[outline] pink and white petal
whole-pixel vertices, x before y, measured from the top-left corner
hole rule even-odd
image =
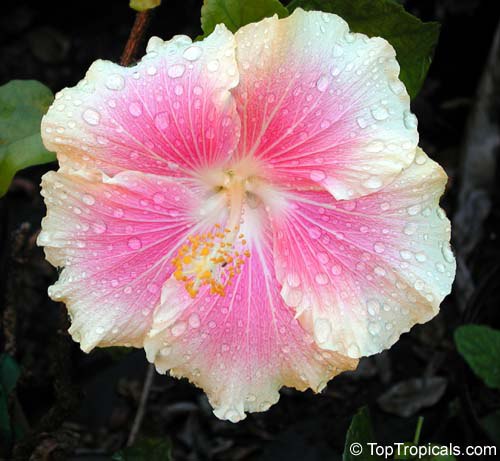
[[[285,19],[269,18],[242,28],[235,34],[237,46],[236,54],[240,73],[240,84],[233,90],[242,122],[239,153],[256,157],[266,166],[268,177],[284,187],[295,189],[322,185],[337,199],[349,199],[377,191],[389,183],[413,160],[418,139],[416,119],[410,112],[409,97],[404,86],[398,78],[399,68],[393,47],[382,38],[369,38],[363,34],[351,33],[346,22],[336,15],[318,12],[306,12],[297,8],[292,15]]]
[[[48,289],[51,298],[65,303],[72,319],[70,333],[86,353],[96,346],[123,345],[142,346],[144,335],[149,331],[153,311],[160,299],[161,288],[172,272],[170,261],[179,244],[185,240],[186,234],[197,229],[202,221],[196,210],[200,199],[178,181],[136,172],[120,173],[111,179],[95,171],[70,174],[60,171],[47,173],[42,179],[42,192],[47,208],[47,215],[42,222],[42,230],[38,238],[38,244],[44,246],[47,259],[55,266],[63,268],[58,281]]]
[[[294,312],[285,305],[279,294],[280,288],[276,280],[273,265],[270,231],[257,235],[257,221],[251,215],[253,211],[247,210],[244,234],[252,237],[248,244],[251,254],[240,274],[234,278],[224,297],[201,291],[195,299],[191,298],[180,283],[171,278],[163,287],[162,302],[155,312],[152,329],[144,344],[148,360],[155,363],[158,371],[164,373],[169,369],[172,376],[185,377],[206,392],[216,415],[220,418],[235,422],[245,418],[245,412],[264,411],[279,400],[279,389],[283,386],[289,386],[304,390],[310,387],[315,391],[320,391],[331,377],[345,370],[355,368],[358,362],[330,351],[321,351],[315,344],[313,339],[294,318]]]
[[[76,168],[96,168],[110,175],[126,170],[173,176],[193,174],[198,170],[225,162],[237,145],[240,123],[230,91],[239,82],[235,58],[235,44],[233,34],[222,25],[204,40],[193,44],[188,36],[177,36],[166,42],[156,37],[151,38],[144,58],[134,67],[123,67],[108,61],[99,60],[93,63],[83,80],[75,87],[65,89],[58,93],[54,102],[42,121],[42,137],[47,148],[56,152],[61,166],[69,164]]]
[[[284,213],[274,221],[275,235],[274,243],[277,275],[283,286],[281,294],[288,305],[294,307],[302,324],[314,334],[316,341],[322,348],[355,357],[373,354],[389,347],[404,333],[417,323],[424,323],[437,314],[441,301],[450,292],[455,272],[455,261],[449,245],[450,235],[450,224],[439,204],[447,178],[441,167],[427,157],[423,151],[418,150],[415,162],[401,173],[395,181],[378,192],[350,201],[336,201],[325,191],[303,191],[289,196],[289,205]]]

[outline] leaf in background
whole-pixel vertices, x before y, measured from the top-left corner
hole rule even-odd
[[[438,402],[445,393],[447,385],[447,381],[444,377],[437,377],[416,378],[412,378],[395,384],[378,398],[377,402],[384,411],[403,417],[408,417],[417,413],[422,409],[432,406]]]
[[[158,7],[161,3],[161,0],[130,0],[129,4],[130,8],[131,8],[139,12],[144,11]]]
[[[416,96],[423,83],[432,59],[433,54],[439,35],[440,25],[435,22],[424,23],[414,16],[405,11],[402,6],[392,0],[293,0],[288,6],[290,12],[299,7],[308,10],[318,10],[337,14],[347,21],[352,31],[366,34],[370,37],[377,36],[385,38],[395,48],[397,55],[397,59],[401,67],[400,78],[405,85],[411,98]]]
[[[204,0],[201,12],[201,24],[205,36],[211,33],[217,24],[221,23],[225,24],[228,29],[235,33],[241,27],[250,23],[259,21],[264,18],[273,16],[275,13],[281,18],[288,16],[288,10],[277,0],[248,0],[244,1],[240,0]]]
[[[362,458],[364,461],[377,460],[381,460],[378,456],[370,454],[370,448],[367,443],[375,442],[375,438],[372,426],[369,412],[367,407],[362,407],[353,418],[347,433],[344,448],[343,461],[358,461]],[[351,446],[354,444],[361,444],[362,448],[362,452],[356,455],[351,452]]]
[[[7,354],[0,354],[0,441],[2,441],[2,445],[8,446],[11,442],[12,436],[12,426],[9,413],[9,395],[14,389],[20,374],[20,370],[14,359]]]
[[[112,461],[171,461],[171,445],[169,439],[145,438],[138,440],[132,447],[125,448],[112,456]]]
[[[53,93],[40,82],[32,80],[13,80],[4,85],[0,86],[0,197],[5,194],[16,172],[26,167],[50,162],[55,160],[55,155],[47,150],[43,145],[40,133],[40,127],[41,119],[53,100]]]
[[[455,343],[459,352],[478,377],[479,376],[489,387],[500,389],[500,365],[499,361],[500,353],[500,331],[491,328],[487,326],[475,325],[463,325],[456,329],[454,335]]]

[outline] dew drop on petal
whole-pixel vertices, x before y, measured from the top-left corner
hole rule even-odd
[[[129,105],[129,111],[131,115],[135,117],[139,117],[142,113],[142,108],[140,104],[135,102],[134,102]]]
[[[323,171],[319,170],[312,170],[310,174],[310,179],[316,182],[319,182],[325,179],[326,178],[326,174]]]
[[[382,106],[376,106],[371,109],[371,113],[373,118],[378,121],[382,121],[388,118],[389,114],[386,108]]]
[[[418,124],[417,119],[414,114],[408,111],[405,111],[403,121],[404,119],[404,124],[407,129],[414,129],[416,128]]]
[[[84,194],[82,197],[82,201],[86,204],[90,206],[94,204],[95,204],[95,199],[92,195],[88,194]]]
[[[317,87],[318,91],[323,92],[328,88],[329,82],[328,77],[327,77],[324,75],[318,79],[316,83],[316,89]]]
[[[314,332],[317,340],[319,344],[323,344],[327,341],[331,334],[332,329],[330,321],[327,319],[321,318],[317,318],[314,323]]]
[[[218,70],[219,68],[219,61],[215,59],[210,61],[209,61],[207,65],[207,69],[211,72],[214,72]]]
[[[185,70],[185,66],[181,64],[177,64],[168,68],[167,73],[169,77],[173,78],[177,78],[181,77],[184,74]]]
[[[385,246],[384,244],[380,242],[376,242],[373,247],[375,252],[379,254],[383,253],[385,250]]]
[[[83,120],[89,124],[90,125],[95,126],[99,124],[101,116],[100,115],[96,110],[92,109],[87,109],[83,112],[82,116]]]
[[[189,326],[194,329],[199,328],[201,324],[200,318],[199,318],[198,314],[194,313],[192,314],[191,314],[188,320]]]
[[[194,45],[189,47],[184,51],[183,56],[186,60],[191,61],[195,61],[201,57],[202,53],[202,49],[198,46]]]
[[[108,76],[105,82],[105,85],[108,89],[117,91],[123,89],[125,85],[125,80],[121,75],[117,74],[111,74],[113,75]]]
[[[128,240],[128,245],[130,249],[136,250],[140,249],[142,247],[142,243],[140,239],[135,237],[133,237]]]

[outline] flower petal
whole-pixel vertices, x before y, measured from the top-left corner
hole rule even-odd
[[[193,174],[195,170],[226,161],[236,146],[239,133],[239,121],[230,91],[239,81],[234,53],[234,36],[223,26],[219,26],[214,33],[202,41],[193,44],[188,36],[178,36],[165,43],[157,37],[150,38],[147,55],[136,65],[128,68],[100,60],[93,63],[83,80],[75,87],[61,90],[42,122],[42,137],[47,148],[56,152],[61,165],[69,164],[97,168],[109,175],[126,169],[170,176]]]
[[[413,159],[418,139],[415,117],[410,113],[409,100],[405,87],[398,78],[399,68],[393,47],[382,38],[369,38],[362,34],[350,33],[346,22],[336,15],[297,9],[290,17],[283,19],[274,17],[243,27],[235,34],[237,45],[237,59],[240,72],[240,84],[233,90],[242,122],[242,133],[239,150],[240,155],[253,155],[264,163],[271,178],[289,188],[307,188],[321,183],[336,199],[355,198],[378,190],[393,180]]]
[[[48,172],[42,179],[42,191],[47,207],[47,216],[43,219],[38,244],[44,246],[47,259],[55,266],[64,267],[57,283],[48,289],[52,299],[66,303],[72,320],[70,331],[75,341],[80,342],[82,349],[87,352],[97,345],[125,345],[142,346],[143,337],[150,328],[152,313],[160,299],[161,288],[172,272],[171,257],[188,232],[196,230],[201,224],[196,209],[199,198],[178,181],[135,172],[118,174],[111,179],[97,172],[73,173],[60,172]]]
[[[408,331],[414,324],[426,322],[438,313],[440,302],[450,291],[455,272],[455,261],[449,246],[450,224],[438,203],[446,182],[446,173],[419,149],[415,161],[391,184],[379,192],[350,201],[336,201],[326,192],[315,191],[299,192],[290,197],[290,204],[284,215],[275,220],[275,252],[278,278],[283,285],[282,295],[288,305],[294,307],[303,325],[313,333],[320,347],[354,357],[373,354],[391,346],[403,332]]]
[[[264,411],[279,399],[279,389],[283,386],[291,386],[303,390],[309,387],[316,391],[321,390],[330,378],[344,370],[354,368],[358,362],[335,353],[320,351],[312,339],[293,317],[293,311],[285,305],[280,296],[273,268],[270,231],[265,235],[256,236],[255,226],[249,231],[242,229],[245,235],[253,235],[250,245],[251,255],[239,275],[233,279],[233,285],[227,288],[226,296],[211,295],[201,290],[196,298],[192,299],[178,281],[170,279],[163,288],[162,303],[155,312],[152,330],[144,345],[148,359],[155,364],[158,371],[163,373],[170,369],[172,376],[187,378],[206,392],[217,416],[234,422],[245,418],[244,412]],[[249,209],[245,213],[247,223],[252,220],[251,213]]]

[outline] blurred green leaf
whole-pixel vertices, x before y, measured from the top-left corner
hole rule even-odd
[[[455,343],[459,352],[474,372],[479,377],[484,381],[486,385],[492,388],[500,389],[500,365],[499,361],[500,353],[500,331],[491,328],[487,326],[477,325],[470,324],[462,326],[456,329],[454,335]]]
[[[130,0],[129,7],[139,12],[144,11],[158,7],[161,3],[161,0]]]
[[[40,127],[41,119],[53,100],[53,93],[40,82],[32,80],[13,80],[4,85],[0,86],[0,197],[5,194],[16,172],[26,167],[50,162],[55,160],[55,155],[47,151],[43,145],[40,133]]]
[[[264,18],[277,14],[280,18],[288,16],[288,10],[277,0],[253,0],[249,1],[235,0],[204,0],[201,12],[201,25],[205,36],[210,34],[218,23],[224,23],[228,29],[235,33],[241,27],[250,23],[259,21]]]
[[[121,450],[112,456],[112,461],[171,461],[171,445],[169,439],[145,438],[139,440],[131,447]]]
[[[0,355],[0,439],[6,447],[11,443],[12,435],[12,426],[9,413],[9,396],[14,389],[20,374],[20,369],[14,359],[7,354],[4,353]]]
[[[359,461],[361,458],[363,461],[380,460],[378,456],[370,454],[370,448],[367,443],[375,442],[375,438],[369,412],[367,407],[362,407],[353,418],[347,433],[344,448],[343,461]],[[357,454],[353,453],[353,444],[361,444],[362,452]]]
[[[370,37],[377,36],[385,38],[395,48],[397,55],[397,59],[401,67],[400,78],[405,85],[412,99],[416,96],[423,83],[430,65],[439,35],[440,25],[434,21],[425,23],[409,13],[399,4],[390,0],[293,0],[288,6],[290,12],[299,7],[308,10],[318,10],[337,14],[347,21],[352,31],[365,34]]]

